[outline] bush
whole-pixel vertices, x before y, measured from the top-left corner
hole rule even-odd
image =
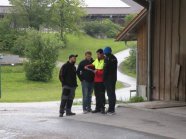
[[[15,46],[11,48],[11,52],[18,55],[25,56],[26,51],[31,48],[34,44],[32,43],[36,40],[34,40],[35,36],[34,30],[30,29],[24,34],[19,35],[19,37],[15,40],[14,45]],[[56,34],[52,33],[51,34],[47,33],[40,33],[40,34],[44,40],[44,41],[48,41],[49,40],[52,45],[56,47],[62,47],[64,45],[62,41],[61,41],[59,36],[56,32]]]
[[[144,102],[144,101],[143,97],[139,96],[135,96],[135,97],[130,98],[130,100],[129,100],[131,103]]]
[[[134,46],[133,48],[131,48],[130,52],[130,56],[126,58],[126,60],[124,62],[124,67],[125,65],[128,70],[129,68],[129,72],[130,71],[135,74],[136,74],[136,58],[137,50]]]
[[[29,44],[24,44],[28,46],[25,52],[26,55],[29,60],[29,61],[25,63],[25,67],[26,75],[27,79],[35,81],[49,81],[52,77],[53,69],[55,68],[58,55],[58,47],[56,46],[56,42],[48,36],[43,34],[36,31],[30,31],[28,34],[28,35],[32,41],[29,42]]]
[[[0,51],[9,51],[14,45],[14,41],[15,41],[17,37],[16,33],[16,29],[15,31],[11,26],[11,21],[7,18],[3,18],[5,19],[1,19],[0,22]]]
[[[112,22],[112,21],[107,19],[107,20],[100,21],[96,21],[86,22],[84,24],[83,29],[85,32],[86,33],[91,36],[95,37],[99,37],[103,38],[107,37],[110,38],[114,38],[119,31],[121,30],[121,26]]]

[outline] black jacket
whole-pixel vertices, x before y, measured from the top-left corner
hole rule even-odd
[[[104,71],[103,75],[104,81],[115,81],[113,82],[117,81],[117,64],[118,62],[116,57],[112,54],[107,54],[109,55],[106,55],[104,62]]]
[[[61,67],[59,75],[59,78],[62,84],[62,86],[65,86],[66,85],[70,87],[77,87],[77,83],[76,72],[76,67],[74,66],[75,65],[69,62],[66,63]]]
[[[93,63],[93,59],[91,60],[90,61],[85,59],[86,60],[82,60],[79,64],[77,71],[77,74],[80,81],[83,81],[84,80],[88,82],[93,82],[94,80],[94,73],[88,70],[85,70],[84,67]]]

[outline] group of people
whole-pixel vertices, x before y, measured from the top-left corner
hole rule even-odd
[[[92,53],[89,51],[85,52],[85,59],[80,62],[78,66],[77,71],[75,65],[77,56],[79,55],[71,55],[69,56],[69,60],[61,67],[59,75],[59,78],[62,84],[62,92],[59,116],[63,118],[65,111],[67,116],[71,116],[76,114],[71,111],[71,110],[73,102],[75,95],[75,91],[78,85],[77,84],[77,75],[81,82],[83,99],[83,112],[84,114],[89,112],[96,113],[108,114],[112,115],[115,114],[115,110],[116,98],[115,89],[117,78],[117,58],[112,54],[112,50],[110,47],[106,47],[103,51],[103,49],[98,49],[96,52],[98,57],[94,60],[92,57]],[[96,105],[95,110],[92,110],[91,106],[92,98],[93,90],[95,95],[96,101]],[[105,92],[107,92],[108,100],[109,107],[107,111],[105,109],[106,98],[105,97]]]

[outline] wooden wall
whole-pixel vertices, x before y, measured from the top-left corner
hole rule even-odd
[[[154,88],[152,96],[153,100],[173,100],[186,101],[186,0],[155,0],[154,17],[154,25],[153,58],[153,82]],[[179,76],[178,85],[176,87],[176,81]],[[179,68],[179,64],[181,68],[180,70],[180,74],[178,74]]]
[[[138,30],[137,33],[137,53],[138,63],[137,61],[138,77],[137,84],[140,85],[146,85],[147,83],[147,37],[148,39],[147,30],[147,23],[145,20],[145,23],[141,24],[141,25]]]

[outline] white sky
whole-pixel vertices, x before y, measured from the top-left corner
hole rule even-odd
[[[130,7],[130,6],[120,0],[83,0],[85,1],[85,5],[88,7]],[[8,0],[0,0],[0,6],[8,6],[10,5]]]

